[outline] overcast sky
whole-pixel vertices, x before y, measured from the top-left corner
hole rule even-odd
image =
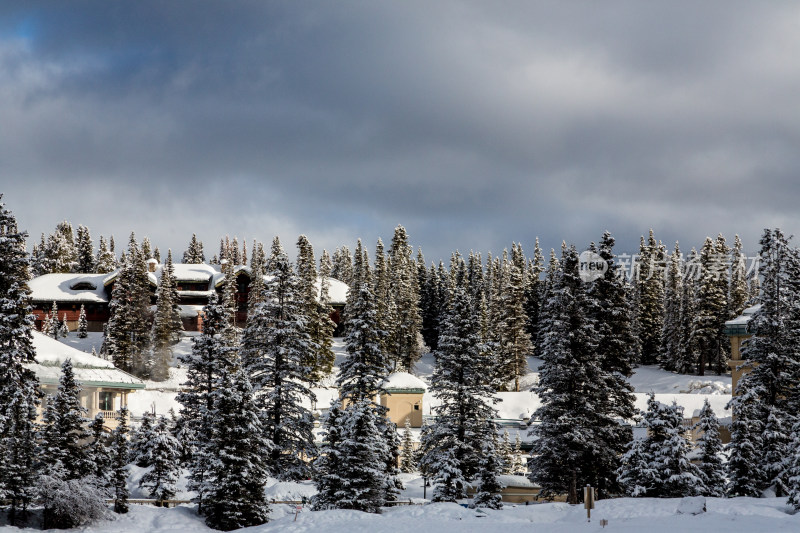
[[[583,247],[609,229],[617,238],[619,251],[637,251],[639,236],[651,228],[671,247],[677,238],[685,249],[701,245],[705,235],[740,233],[748,251],[757,250],[761,229],[776,226],[795,234],[800,218],[800,2],[677,1],[363,2],[139,2],[5,2],[0,5],[0,193],[23,227],[36,239],[63,219],[90,227],[94,239],[112,234],[123,244],[131,230],[181,254],[194,231],[212,255],[224,234],[269,242],[277,233],[293,256],[296,236],[305,232],[318,252],[363,238],[371,252],[379,235],[388,243],[396,224],[403,224],[429,261],[449,256],[453,249],[499,252],[516,240],[530,253],[537,234],[545,247],[557,247],[563,239]]]

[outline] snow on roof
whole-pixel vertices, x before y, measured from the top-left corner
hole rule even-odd
[[[174,276],[176,280],[188,282],[209,282],[214,275],[219,272],[212,265],[204,264],[174,263],[173,266]]]
[[[427,390],[427,385],[422,380],[411,374],[406,372],[396,372],[389,375],[383,383],[383,387],[388,391],[394,390],[417,389]]]
[[[349,288],[347,284],[334,278],[328,278],[329,286],[329,295],[330,303],[334,305],[343,305],[346,303],[347,295]],[[318,290],[320,290],[320,281],[318,278],[316,285]]]
[[[58,384],[61,373],[61,366],[68,358],[72,362],[76,380],[80,383],[87,385],[127,388],[144,388],[143,382],[131,375],[118,369],[110,362],[83,352],[33,330],[33,345],[36,353],[35,357],[36,363],[28,365],[35,373],[40,382],[44,384]]]
[[[759,311],[761,307],[761,304],[758,304],[747,308],[743,311],[741,315],[731,320],[725,322],[725,326],[745,325],[752,319],[753,315]]]
[[[46,274],[32,279],[29,283],[32,301],[40,302],[65,301],[95,303],[107,303],[109,299],[104,286],[104,280],[107,274]]]

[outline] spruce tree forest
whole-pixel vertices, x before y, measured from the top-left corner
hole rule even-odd
[[[720,234],[690,248],[664,245],[650,229],[633,255],[618,253],[613,235],[599,231],[594,242],[563,244],[560,250],[541,250],[537,240],[527,255],[518,242],[498,254],[454,251],[448,261],[428,262],[401,225],[395,228],[390,244],[358,242],[316,254],[306,236],[298,237],[291,252],[276,236],[268,246],[225,236],[212,254],[194,234],[183,251],[162,250],[132,233],[123,247],[110,235],[94,240],[88,228],[64,221],[32,244],[10,210],[0,203],[0,460],[0,502],[10,524],[27,525],[33,508],[41,513],[43,527],[71,528],[129,510],[128,470],[134,465],[148,469],[139,484],[154,500],[172,500],[181,472],[186,473],[196,509],[210,527],[226,531],[268,522],[271,508],[263,489],[269,478],[285,481],[313,480],[317,491],[311,502],[313,510],[348,509],[376,513],[399,499],[401,471],[420,471],[432,482],[431,500],[456,503],[471,495],[474,507],[500,509],[501,475],[524,473],[541,488],[541,496],[579,503],[584,485],[596,487],[599,497],[759,496],[770,490],[800,510],[800,252],[779,229],[764,230],[756,263],[750,264],[738,235],[730,242]],[[225,276],[221,291],[203,309],[202,331],[192,339],[192,351],[177,358],[188,374],[178,396],[181,409],[168,415],[146,415],[133,428],[124,406],[115,430],[104,432],[102,416],[89,421],[69,359],[62,366],[57,393],[44,399],[30,366],[35,360],[29,280],[51,273],[118,273],[109,305],[110,313],[99,356],[139,378],[159,382],[167,379],[182,332],[174,270],[177,257],[182,263],[215,265]],[[699,375],[728,373],[731,353],[724,323],[757,304],[741,353],[748,370],[732,396],[731,444],[722,445],[717,417],[707,402],[701,413],[695,452],[689,447],[682,408],[650,399],[645,412],[636,410],[628,378],[639,365],[657,365],[670,372]],[[399,371],[413,374],[418,359],[429,352],[436,358],[429,390],[439,402],[423,429],[416,450],[409,427],[397,429],[378,400],[388,375]],[[496,422],[497,392],[520,391],[530,357],[541,359],[535,392],[542,401],[531,417],[532,448],[525,466]],[[314,387],[332,373],[334,331],[341,332],[347,355],[335,379],[339,394],[321,421],[321,439],[314,436]],[[232,264],[247,267],[252,275],[245,323],[237,318],[236,281]],[[350,287],[339,326],[333,322],[328,289],[332,278]],[[57,339],[70,332],[54,304],[40,332]],[[152,306],[148,261],[164,265]],[[587,281],[584,250],[602,265]],[[86,317],[82,310],[77,335],[86,335]],[[634,424],[646,429],[646,437],[633,439]]]

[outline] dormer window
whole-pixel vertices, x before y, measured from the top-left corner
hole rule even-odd
[[[71,290],[91,290],[93,291],[97,289],[96,285],[86,281],[82,281],[70,286]]]

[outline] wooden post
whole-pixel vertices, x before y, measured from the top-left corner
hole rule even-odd
[[[590,522],[591,520],[591,511],[595,506],[595,489],[589,485],[584,486],[584,505],[587,511],[587,521]]]

